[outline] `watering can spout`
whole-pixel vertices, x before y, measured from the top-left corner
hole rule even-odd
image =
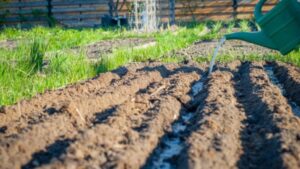
[[[272,49],[277,49],[276,45],[262,32],[236,32],[238,33],[234,33],[225,35],[226,40],[242,40],[251,43],[266,47]]]

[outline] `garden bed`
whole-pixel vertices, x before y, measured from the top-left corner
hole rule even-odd
[[[237,61],[226,64],[218,64],[211,76],[207,75],[207,65],[190,62],[183,64],[165,64],[154,62],[149,63],[131,64],[111,72],[104,73],[92,79],[56,90],[46,92],[36,96],[29,100],[23,100],[11,106],[2,107],[0,114],[0,161],[2,169],[19,168],[129,168],[159,168],[166,166],[173,168],[284,168],[297,168],[299,164],[300,144],[300,121],[297,110],[289,103],[293,102],[299,107],[300,102],[291,91],[299,91],[300,86],[296,77],[300,76],[299,69],[290,65],[274,62],[242,62]],[[284,77],[289,77],[290,83],[284,83]],[[287,93],[283,92],[281,86]]]

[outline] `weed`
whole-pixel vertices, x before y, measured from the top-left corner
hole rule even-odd
[[[251,30],[251,29],[249,25],[249,21],[247,20],[242,20],[241,22],[240,20],[239,26],[241,30],[241,31],[246,32],[250,32]]]
[[[47,42],[45,43],[43,39],[37,38],[36,37],[33,41],[30,51],[30,54],[29,67],[31,70],[30,72],[34,73],[38,71],[42,71],[43,66],[43,62],[47,48]]]
[[[234,26],[235,28],[235,23],[232,21],[228,23],[227,29],[226,33],[232,33],[233,31]]]
[[[223,24],[221,23],[223,22],[217,22],[213,25],[212,30],[213,35],[215,33],[219,33],[217,32],[221,29]]]

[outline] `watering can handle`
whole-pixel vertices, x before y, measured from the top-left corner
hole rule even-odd
[[[263,15],[262,12],[262,8],[265,3],[267,0],[260,0],[256,6],[255,8],[254,15],[256,20],[260,19]]]

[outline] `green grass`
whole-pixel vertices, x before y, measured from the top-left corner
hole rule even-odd
[[[209,21],[201,23],[194,23],[182,25],[176,31],[172,30],[167,30],[155,33],[147,34],[139,34],[123,29],[85,29],[79,30],[71,29],[38,27],[28,30],[23,30],[12,28],[3,29],[0,33],[0,40],[16,40],[19,46],[14,50],[8,49],[0,48],[0,106],[13,104],[21,99],[30,98],[38,93],[44,92],[45,90],[54,89],[92,77],[99,73],[109,71],[132,62],[141,62],[151,60],[166,62],[180,62],[186,59],[181,56],[170,55],[169,53],[186,47],[199,40],[216,40],[222,37],[226,33],[231,33],[235,27],[242,31],[250,31],[249,21],[243,20],[241,21],[213,22]],[[102,40],[122,38],[129,38],[127,37],[154,38],[157,44],[142,49],[134,48],[120,48],[114,49],[112,53],[105,56],[95,63],[88,60],[84,52],[75,53],[67,49],[78,46],[81,46]],[[242,57],[238,56],[230,56],[226,55],[218,56],[217,61],[222,62],[227,62],[238,59],[243,61],[248,60],[278,60],[291,63],[300,66],[300,50],[291,53],[287,56],[283,57],[280,55],[270,55],[261,57],[251,54]],[[195,60],[199,62],[210,62],[211,55],[206,58],[200,57]],[[208,28],[209,33],[203,34],[204,30]],[[51,52],[51,56],[46,54]]]
[[[249,21],[247,20],[242,20],[239,24],[239,26],[241,30],[241,31],[246,32],[250,32],[251,30],[250,26],[249,25]]]
[[[65,29],[58,27],[52,28],[48,28],[39,26],[32,29],[26,30],[22,30],[15,28],[7,28],[0,32],[0,40],[7,40],[5,39],[24,41],[26,42],[29,39],[33,39],[37,37],[41,37],[49,42],[48,51],[57,50],[79,46],[91,43],[102,40],[113,39],[117,38],[138,37],[144,38],[154,36],[151,34],[136,34],[135,32],[129,31],[125,29],[101,29],[103,28],[95,29],[84,29],[80,30],[76,29]]]
[[[75,56],[71,54],[66,53],[62,55],[57,55],[51,58],[49,58],[47,67],[41,68],[40,65],[40,59],[36,62],[39,66],[36,64],[32,64],[31,56],[22,58],[18,60],[13,59],[2,61],[0,63],[1,64],[0,71],[0,105],[7,105],[12,104],[21,99],[25,98],[29,98],[39,93],[43,92],[47,89],[53,89],[67,85],[67,84],[75,82],[79,80],[94,76],[95,74],[94,68],[93,68],[84,55]],[[15,54],[13,58],[18,58],[24,53],[20,52]],[[22,50],[25,54],[31,52],[30,47],[27,47],[30,49]],[[30,46],[33,48],[35,44],[34,43]],[[36,69],[36,71],[32,70]]]
[[[232,55],[218,55],[216,59],[216,62],[223,63],[231,62],[235,60],[246,61],[279,61],[292,64],[293,65],[300,67],[300,48],[297,50],[296,50],[285,56],[284,56],[280,54],[272,54],[261,56],[256,55],[251,53],[247,55],[240,56]],[[194,60],[197,62],[210,62],[210,61],[212,57],[210,56],[209,56],[205,58],[203,57],[199,57]]]
[[[97,71],[98,73],[107,71],[112,70],[122,65],[132,62],[141,62],[149,60],[157,60],[167,62],[180,62],[185,58],[176,57],[170,56],[172,57],[162,57],[163,55],[172,50],[176,50],[182,48],[184,48],[196,41],[202,38],[201,33],[204,29],[205,25],[200,23],[198,26],[192,29],[181,28],[176,32],[166,31],[155,35],[156,45],[143,49],[119,49],[115,51],[111,54],[103,58],[99,63]]]

